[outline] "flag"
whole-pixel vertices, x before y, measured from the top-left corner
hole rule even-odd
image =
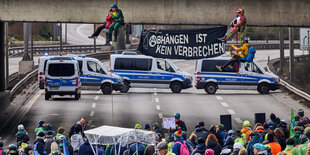
[[[294,127],[297,125],[295,124],[294,111],[292,107],[291,116],[290,129],[290,136],[293,136],[294,132]]]
[[[70,155],[66,141],[66,138],[63,137],[63,148],[64,150],[63,151],[64,155]]]

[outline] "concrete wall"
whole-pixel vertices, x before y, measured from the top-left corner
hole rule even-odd
[[[310,26],[310,0],[224,0],[117,0],[117,4],[123,11],[126,23],[166,24],[188,24],[211,25],[225,25],[229,24],[235,15],[235,11],[238,3],[239,7],[245,8],[245,14],[248,20],[248,25],[263,26]],[[23,0],[0,0],[0,20],[9,21],[34,21],[90,23],[98,23],[103,22],[111,4],[116,2],[109,0]]]

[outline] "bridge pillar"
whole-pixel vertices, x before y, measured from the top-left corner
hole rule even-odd
[[[283,36],[284,28],[282,27],[280,27],[280,33],[279,37],[280,41],[280,73],[284,72],[283,71],[284,61],[284,34]]]
[[[24,23],[24,55],[22,59],[23,60],[19,62],[19,69],[18,73],[21,74],[25,74],[32,70],[32,69],[34,65],[34,61],[32,61],[29,55],[29,45],[30,35],[32,34],[31,30],[32,32],[32,23]]]
[[[6,48],[5,41],[5,24],[4,22],[0,22],[0,104],[0,112],[1,112],[7,107],[10,102],[10,95],[8,91],[6,91],[6,64],[5,66],[6,58],[6,53],[5,46]]]
[[[119,27],[118,31],[117,42],[114,42],[114,35],[112,35],[112,40],[113,40],[112,44],[113,50],[124,50],[126,47],[126,31],[124,26],[120,26],[122,27]]]
[[[294,29],[295,28],[291,27],[289,29],[289,48],[290,52],[289,61],[289,73],[290,73],[289,77],[290,81],[294,82],[293,81],[294,75]]]

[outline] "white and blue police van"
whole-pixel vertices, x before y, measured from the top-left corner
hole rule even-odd
[[[126,51],[121,54],[115,54],[111,55],[111,71],[116,74],[123,78],[125,87],[121,92],[127,92],[131,86],[131,88],[159,88],[168,89],[170,88],[173,93],[180,93],[182,89],[192,88],[192,75],[186,72],[180,70],[168,59],[163,59],[151,57],[152,56],[139,55],[135,52],[128,51],[127,53]]]
[[[81,75],[80,75],[82,86],[95,86],[96,90],[97,88],[101,89],[102,93],[105,94],[111,94],[113,90],[116,91],[120,91],[124,86],[123,81],[121,77],[110,72],[98,59],[86,57],[85,55],[82,55],[82,57],[77,57],[78,62]]]
[[[45,74],[45,100],[50,100],[48,99],[52,97],[52,95],[58,95],[62,96],[67,95],[74,95],[76,100],[78,100],[81,96],[81,83],[79,75],[79,65],[77,61],[70,57],[54,57],[49,59],[46,63],[46,67],[44,72]]]
[[[195,86],[198,89],[204,89],[209,94],[216,94],[217,89],[240,90],[246,90],[250,89],[255,90],[262,94],[268,94],[271,90],[275,90],[279,89],[279,77],[272,73],[265,71],[256,61],[240,63],[242,62],[236,63],[230,68],[228,67],[222,70],[222,72],[217,69],[215,65],[221,66],[231,59],[230,57],[216,57],[214,58],[209,58],[197,60],[196,65],[196,70],[194,74]]]

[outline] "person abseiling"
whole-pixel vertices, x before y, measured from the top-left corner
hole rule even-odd
[[[250,46],[247,40],[245,40],[242,42],[242,46],[238,48],[235,45],[231,45],[232,48],[237,51],[240,51],[240,53],[234,53],[232,59],[226,63],[222,66],[218,66],[217,64],[216,68],[221,71],[225,68],[228,67],[232,69],[234,64],[235,63],[241,61],[241,62],[245,62],[245,60],[241,60],[241,58],[244,58],[248,56],[249,46]]]
[[[112,35],[113,30],[114,32],[114,42],[118,41],[117,40],[117,36],[118,28],[123,25],[124,25],[124,17],[122,12],[121,9],[118,8],[116,4],[112,4],[111,7],[112,13],[113,11],[112,15],[113,23],[110,25],[109,30],[109,35]],[[112,40],[108,40],[106,41],[110,41]]]
[[[247,23],[246,17],[244,15],[244,9],[239,8],[238,10],[237,8],[237,17],[232,21],[230,26],[232,27],[227,31],[227,32],[224,37],[218,39],[226,43],[227,41],[228,40],[232,38],[237,32],[240,32],[241,35],[240,38],[242,40],[246,26],[246,21]]]
[[[107,16],[106,17],[106,22],[104,24],[97,28],[95,32],[90,36],[88,38],[92,39],[96,37],[98,37],[98,36],[103,29],[107,29],[107,31],[112,23],[113,23],[112,14],[113,13],[111,9],[110,10]],[[111,34],[107,35],[106,38],[107,40],[111,40],[112,37]]]

